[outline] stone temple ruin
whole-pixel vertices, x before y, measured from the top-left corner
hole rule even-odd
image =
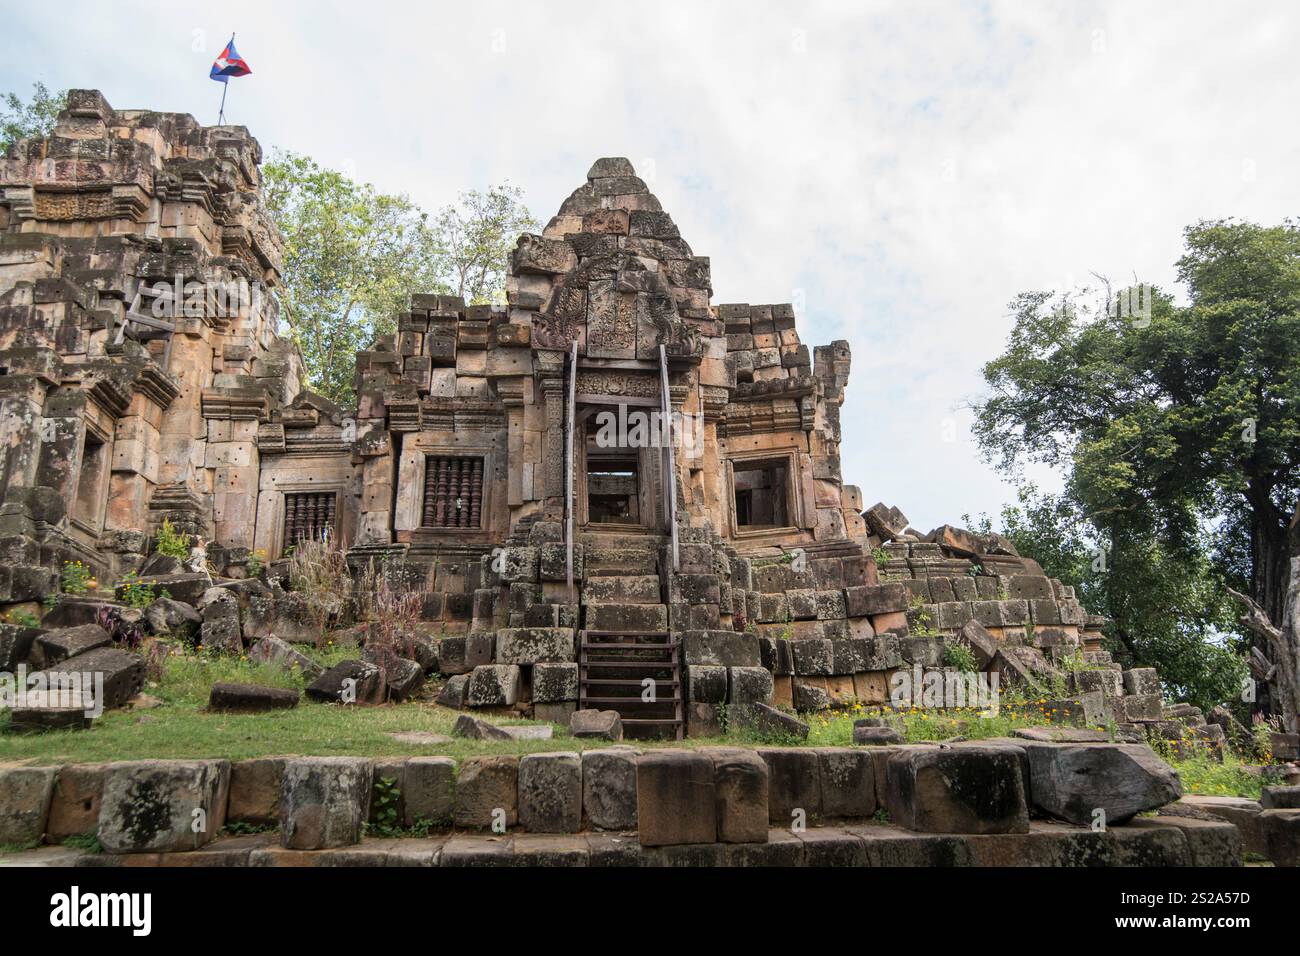
[[[1097,668],[1076,673],[1062,711],[1095,722],[1110,714],[1124,724],[1165,720],[1154,671],[1119,672],[1075,596],[1002,541],[946,526],[922,535],[894,508],[870,506],[840,472],[841,414],[852,364],[848,343],[804,344],[790,304],[711,304],[710,261],[693,250],[626,159],[599,159],[540,234],[521,236],[510,263],[506,307],[468,305],[449,295],[414,295],[396,330],[356,356],[356,408],[341,408],[305,388],[299,353],[276,329],[281,240],[259,201],[260,145],[241,127],[203,127],[188,115],[114,110],[97,91],[74,91],[51,136],[18,142],[0,162],[0,488],[0,611],[40,614],[66,560],[80,560],[105,582],[136,572],[195,605],[214,581],[247,578],[251,556],[269,565],[271,587],[241,590],[244,607],[230,616],[203,609],[202,642],[227,650],[298,636],[296,596],[276,584],[274,567],[298,541],[329,534],[356,570],[379,563],[388,575],[419,583],[428,635],[421,668],[450,676],[440,702],[567,722],[576,709],[617,710],[630,735],[716,734],[722,705],[772,704],[809,712],[850,700],[885,704],[892,674],[942,670],[945,639],[961,634],[982,668],[1031,683],[1054,674],[1056,661],[1081,651]],[[150,551],[163,520],[205,541],[207,568],[187,569]],[[43,665],[39,628],[9,625],[0,666]],[[40,622],[45,630],[87,623],[89,614],[70,595]],[[1181,716],[1214,746],[1221,730],[1195,713]]]
[[[109,853],[154,854],[139,860],[300,865],[303,849],[366,865],[522,862],[828,865],[1238,863],[1244,846],[1294,864],[1300,811],[1243,801],[1187,807],[1176,773],[1137,741],[1153,734],[1221,754],[1232,717],[1164,703],[1154,669],[1121,670],[1073,593],[1003,541],[947,526],[920,534],[895,507],[870,506],[840,472],[841,416],[852,363],[847,343],[803,344],[791,305],[711,304],[710,260],[695,254],[626,159],[599,159],[542,232],[518,239],[502,308],[418,293],[389,334],[356,356],[356,408],[341,408],[306,388],[299,352],[276,328],[282,243],[259,200],[259,144],[241,127],[202,127],[189,115],[113,110],[97,91],[74,91],[52,134],[15,144],[0,161],[0,671],[101,675],[105,706],[120,707],[142,689],[146,662],[110,630],[130,625],[307,672],[309,698],[361,703],[409,700],[435,670],[445,678],[437,703],[463,710],[453,734],[507,736],[473,712],[568,724],[576,738],[719,736],[724,719],[788,741],[810,732],[795,715],[845,705],[983,706],[975,678],[1025,685],[1066,728],[1022,727],[1013,739],[906,746],[888,711],[854,726],[854,747],[625,748],[465,757],[214,759],[0,769],[0,844],[52,843],[90,832]],[[322,626],[285,570],[287,554],[323,538],[358,576],[376,574],[416,597],[421,625],[406,658],[372,645],[327,671],[292,646],[321,640]],[[518,827],[508,841],[466,835],[358,846],[380,779],[398,780],[404,826]],[[210,710],[295,706],[296,690],[215,684]],[[81,708],[40,702],[12,708],[10,731],[87,726]],[[264,837],[213,842],[224,821],[279,828],[280,848]],[[157,550],[165,524],[203,542],[188,561]],[[146,831],[124,824],[143,791],[168,810]],[[121,607],[126,592],[141,585],[166,592],[143,609]],[[69,561],[100,586],[65,588]],[[199,807],[216,825],[197,835],[188,822]],[[789,830],[792,812],[817,824],[804,835]],[[341,601],[330,630],[353,624]],[[1144,821],[1134,815],[1162,807],[1178,812]],[[1098,809],[1116,829],[1095,830]]]

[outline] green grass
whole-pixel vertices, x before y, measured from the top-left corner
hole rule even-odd
[[[161,701],[155,708],[109,711],[86,730],[52,732],[36,735],[7,735],[8,714],[0,714],[0,763],[61,764],[137,759],[220,757],[235,760],[274,755],[346,755],[379,758],[434,754],[459,758],[483,754],[517,754],[609,746],[605,741],[574,739],[560,726],[550,740],[474,741],[455,738],[443,743],[405,744],[389,734],[418,730],[447,736],[460,712],[435,705],[437,684],[427,687],[420,701],[371,707],[316,703],[303,698],[296,709],[259,714],[208,713],[205,708],[213,682],[226,681],[303,689],[301,676],[241,659],[197,653],[176,647],[163,663],[161,681],[146,686],[146,692]],[[905,737],[911,742],[934,741],[960,736],[973,740],[1010,736],[1016,728],[1049,725],[1052,716],[1044,700],[1004,698],[998,715],[985,717],[974,707],[962,712],[904,712]],[[641,747],[761,746],[768,745],[851,746],[853,721],[878,711],[854,703],[841,710],[805,716],[811,729],[807,741],[761,739],[739,727],[720,737],[636,743]],[[1185,792],[1208,795],[1237,795],[1259,799],[1262,777],[1231,755],[1223,764],[1199,756],[1182,760],[1163,755],[1180,772]],[[329,645],[303,651],[326,666],[357,654],[354,645]],[[506,724],[530,723],[522,719],[487,715],[495,722]]]

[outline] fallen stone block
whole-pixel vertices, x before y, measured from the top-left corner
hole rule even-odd
[[[224,826],[230,781],[230,763],[224,760],[149,760],[116,763],[108,765],[103,787],[97,833],[100,844],[108,853],[137,853],[194,850],[212,841]]]
[[[1147,746],[1139,744],[1061,744],[1024,741],[1029,760],[1031,797],[1035,807],[1045,813],[1074,824],[1092,826],[1100,810],[1107,826],[1119,825],[1141,812],[1156,809],[1179,798],[1182,790],[1178,775]]]
[[[388,698],[396,702],[400,702],[408,699],[418,692],[425,682],[424,670],[416,661],[400,656],[394,648],[369,645],[363,650],[362,660],[377,666],[382,670]]]
[[[507,740],[511,738],[505,729],[481,719],[467,714],[458,716],[451,730],[451,736],[467,739],[484,740]]]
[[[468,665],[466,657],[466,637],[462,635],[450,635],[444,637],[438,642],[437,651],[438,662],[437,669],[441,674],[450,676],[469,673],[473,669]]]
[[[455,826],[470,828],[491,828],[497,833],[518,823],[518,785],[519,759],[512,756],[497,755],[465,758],[459,765],[456,782],[456,799],[453,817]]]
[[[972,620],[962,626],[959,635],[960,639],[971,651],[980,670],[984,670],[991,664],[997,653],[999,645],[996,639],[983,625],[976,621]]]
[[[385,698],[386,690],[382,670],[376,665],[358,660],[345,660],[331,668],[306,687],[305,694],[313,700],[346,704],[382,704]]]
[[[233,616],[204,621],[200,628],[199,643],[202,648],[215,653],[232,654],[241,654],[244,647],[238,616]]]
[[[55,767],[12,767],[0,769],[0,845],[15,847],[33,846],[40,843],[45,833],[57,771]]]
[[[288,849],[311,850],[354,845],[360,841],[363,826],[368,816],[373,777],[373,766],[370,760],[348,757],[310,757],[288,759],[283,772],[280,807],[281,845]]]
[[[50,630],[43,633],[35,640],[42,653],[46,667],[51,667],[73,657],[100,648],[109,646],[112,640],[110,634],[97,624],[86,624],[80,626]]]
[[[202,620],[201,615],[191,605],[168,598],[158,598],[145,609],[143,619],[150,633],[157,635],[164,635],[191,642],[197,637]]]
[[[854,722],[853,733],[853,744],[861,746],[888,746],[904,743],[906,739],[903,733],[892,727],[864,723],[862,720]]]
[[[636,764],[640,752],[628,747],[586,750],[581,753],[582,769],[583,809],[591,826],[603,830],[632,830],[637,828],[637,785]]]
[[[469,679],[468,675],[463,674],[449,677],[446,683],[436,699],[436,703],[440,706],[456,709],[462,709],[465,705]]]
[[[0,672],[14,672],[20,663],[27,661],[36,639],[45,632],[39,627],[28,627],[7,623],[0,623]]]
[[[60,662],[62,663],[28,676],[29,690],[48,691],[69,687],[79,679],[83,693],[97,687],[99,680],[103,681],[102,707],[107,710],[122,706],[142,691],[145,675],[145,663],[140,655],[116,648],[102,647]]]
[[[731,715],[740,725],[748,728],[760,739],[777,741],[785,739],[806,739],[809,732],[809,725],[796,717],[764,703],[754,703],[730,711]]]
[[[971,745],[958,748],[910,748],[894,753],[889,759],[886,772],[886,805],[892,821],[908,829],[936,833],[1023,833],[1028,831],[1029,819],[1020,758],[1011,747],[988,747]]]
[[[315,644],[320,638],[326,623],[318,609],[303,595],[297,592],[281,592],[277,594],[254,594],[249,597],[243,621],[243,633],[252,640],[273,636],[289,642]]]
[[[286,671],[302,674],[305,681],[313,682],[324,673],[326,669],[292,647],[289,643],[274,637],[268,637],[257,641],[248,651],[248,660],[258,663],[272,664]]]
[[[300,694],[296,690],[255,685],[224,682],[216,682],[211,688],[208,709],[215,711],[248,712],[261,712],[280,709],[290,709],[297,706]]]
[[[618,712],[613,710],[603,710],[584,709],[575,711],[570,720],[570,733],[577,738],[617,741],[622,739],[623,729],[621,718]]]
[[[637,807],[639,843],[643,846],[658,846],[705,843],[715,843],[717,836],[716,805],[713,760],[705,754],[686,751],[650,751],[641,755],[637,762]]]
[[[23,703],[11,709],[8,732],[16,734],[41,733],[56,730],[83,730],[91,726],[93,719],[93,694],[71,694],[54,691],[30,691],[26,693]]]
[[[518,802],[519,822],[526,830],[536,833],[574,833],[581,829],[582,809],[582,763],[578,754],[571,752],[525,754],[519,761],[518,782]]]

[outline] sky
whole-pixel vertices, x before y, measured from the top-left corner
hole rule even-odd
[[[1299,5],[1293,3],[1101,2],[714,3],[696,2],[360,3],[162,3],[61,1],[57,4],[6,3],[0,90],[27,94],[36,79],[53,88],[99,88],[114,107],[188,112],[213,124],[222,90],[207,71],[231,32],[254,73],[230,83],[226,122],[248,126],[266,150],[287,147],[435,210],[463,191],[510,180],[544,224],[600,155],[629,157],[697,254],[711,256],[715,302],[795,302],[804,343],[851,342],[854,364],[843,410],[842,474],[866,499],[898,506],[920,530],[999,509],[1015,492],[982,458],[970,435],[969,404],[983,393],[982,365],[1000,354],[1011,326],[1008,302],[1022,291],[1073,289],[1099,275],[1176,289],[1175,267],[1187,224],[1225,216],[1276,224],[1300,208]],[[1059,475],[1030,470],[1041,487],[1059,488]]]

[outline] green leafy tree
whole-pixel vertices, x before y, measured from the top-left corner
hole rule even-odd
[[[1275,624],[1282,622],[1288,579],[1287,527],[1300,491],[1300,228],[1290,221],[1271,228],[1235,221],[1204,221],[1188,228],[1177,274],[1188,290],[1189,304],[1180,305],[1156,288],[1146,297],[1128,290],[1088,308],[1086,295],[1025,292],[1011,303],[1015,323],[1005,353],[984,367],[990,395],[976,406],[976,436],[986,454],[1014,474],[1025,460],[1049,463],[1067,474],[1066,494],[1110,548],[1112,569],[1158,558],[1176,568],[1209,565],[1223,583],[1247,591]]]
[[[536,228],[538,224],[522,202],[522,191],[506,182],[483,192],[472,190],[461,194],[456,204],[446,206],[436,219],[435,230],[440,251],[438,267],[441,276],[454,292],[471,305],[503,300],[504,281],[511,253],[519,234]]]
[[[3,99],[3,110],[0,114],[0,153],[5,152],[14,143],[23,138],[48,135],[54,126],[58,115],[66,106],[67,90],[52,93],[42,82],[34,82],[32,99],[26,103],[15,93],[7,93]]]
[[[411,293],[458,294],[471,303],[503,300],[506,265],[519,232],[537,225],[522,203],[520,190],[506,184],[483,193],[471,190],[433,219],[405,195],[387,195],[294,152],[279,152],[264,168],[264,203],[286,239],[282,283],[277,295],[291,334],[304,356],[310,387],[345,406],[353,401],[354,353],[368,347],[376,336],[393,332],[396,315],[408,307]]]
[[[411,292],[447,292],[436,274],[437,245],[427,215],[405,196],[380,193],[368,184],[360,184],[297,153],[281,152],[264,166],[264,203],[286,240],[281,284],[276,294],[293,338],[302,352],[311,388],[344,405],[352,402],[355,352],[366,348],[377,335],[393,331],[395,316],[407,305]]]

